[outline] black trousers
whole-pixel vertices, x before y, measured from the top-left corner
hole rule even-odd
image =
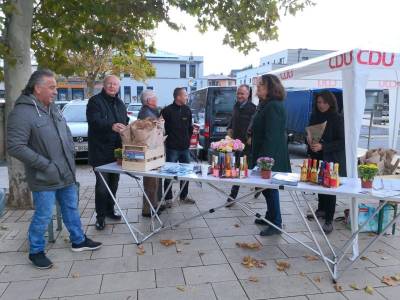
[[[95,205],[97,217],[104,217],[108,214],[112,214],[114,211],[114,202],[98,172],[95,172],[96,177],[95,194]],[[115,198],[118,187],[119,178],[119,174],[106,173],[102,173],[102,174],[110,189]]]
[[[318,210],[324,211],[325,213],[325,220],[328,222],[332,222],[335,213],[336,201],[336,196],[332,195],[320,194],[318,194]]]

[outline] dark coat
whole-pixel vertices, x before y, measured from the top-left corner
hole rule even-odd
[[[36,191],[53,190],[65,187],[75,182],[75,167],[74,148],[72,136],[64,118],[56,105],[50,104],[49,108],[44,107],[33,95],[21,95],[17,100],[14,108],[9,115],[7,126],[7,148],[9,155],[15,157],[24,164],[26,172],[26,178],[29,186],[32,191]]]
[[[260,103],[256,113],[253,118],[252,131],[252,167],[256,165],[257,158],[265,156],[271,157],[276,161],[272,169],[273,171],[284,172],[291,172],[291,169],[288,150],[286,128],[286,112],[282,101],[274,100],[269,100]]]
[[[115,161],[114,154],[114,149],[122,147],[120,135],[112,130],[112,125],[116,123],[128,124],[128,120],[126,108],[123,102],[118,96],[112,97],[106,94],[103,89],[102,92],[94,96],[89,99],[86,112],[88,124],[88,132],[89,164],[95,167]]]
[[[233,133],[233,139],[240,139],[244,143],[246,143],[248,135],[247,134],[247,130],[250,124],[251,119],[254,114],[256,110],[256,105],[251,102],[252,101],[248,101],[242,108],[240,102],[236,102],[234,106],[232,116],[229,124],[227,129],[232,129]]]
[[[167,136],[166,143],[166,148],[180,151],[189,149],[190,141],[193,131],[192,117],[192,113],[189,106],[185,105],[179,106],[174,102],[162,110],[161,114],[165,121],[165,131]]]
[[[310,120],[309,125],[313,125],[322,123],[327,121],[326,127],[320,142],[322,145],[322,150],[316,153],[311,151],[309,148],[308,152],[313,159],[323,160],[329,162],[339,163],[339,176],[346,176],[346,166],[345,145],[344,122],[343,116],[337,113],[330,112],[322,113],[318,112],[314,112],[311,116]]]

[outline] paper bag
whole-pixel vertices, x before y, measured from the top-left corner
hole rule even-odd
[[[325,120],[325,122],[318,124],[313,125],[306,127],[306,130],[308,141],[312,143],[311,144],[315,143],[319,143],[322,137],[326,127],[327,122]]]

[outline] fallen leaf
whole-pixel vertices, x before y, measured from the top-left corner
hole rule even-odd
[[[165,240],[160,240],[160,243],[165,246],[168,247],[172,245],[175,245],[176,243],[176,241],[175,240],[167,239]]]
[[[145,252],[144,247],[143,245],[139,245],[137,248],[136,254],[138,255],[142,255],[145,254],[146,250]]]
[[[303,277],[307,276],[306,275],[304,272],[300,272],[299,275]]]
[[[355,290],[359,290],[359,287],[354,283],[349,285],[350,287],[351,288]]]
[[[321,281],[321,277],[319,276],[317,276],[313,278],[314,281],[318,283],[322,282]]]
[[[290,268],[290,263],[289,263],[285,261],[279,261],[275,264],[277,265],[277,270],[282,272],[283,271],[284,271]]]
[[[360,259],[361,260],[366,261],[364,260],[368,260],[368,257],[364,256],[361,256]]]
[[[334,289],[338,292],[342,292],[343,291],[343,287],[337,283],[333,285]]]
[[[262,267],[266,266],[266,262],[261,260],[258,260],[250,256],[245,256],[242,261],[242,265],[249,269],[255,267],[260,268],[264,268]]]
[[[80,274],[78,273],[73,273],[72,276],[72,278],[79,278],[80,276]]]
[[[371,295],[373,294],[374,290],[375,289],[371,286],[367,285],[364,289],[365,292]]]
[[[176,289],[182,292],[186,291],[185,290],[185,288],[180,286],[177,286]]]
[[[394,286],[396,285],[396,281],[391,278],[392,277],[387,276],[383,276],[381,282],[389,286]]]
[[[307,255],[304,257],[308,260],[306,261],[317,261],[319,258],[317,256],[311,255]]]
[[[255,276],[250,276],[248,280],[251,282],[258,282],[259,281],[257,277]]]
[[[237,246],[244,249],[259,250],[263,247],[258,243],[248,243],[242,242],[244,243],[239,242],[236,242],[236,246]]]
[[[396,281],[400,281],[400,273],[397,274],[393,276],[391,276],[392,279]]]
[[[240,225],[236,223],[235,225],[234,223],[234,227],[239,228],[240,226]]]

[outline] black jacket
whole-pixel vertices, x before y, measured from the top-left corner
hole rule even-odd
[[[322,113],[318,112],[314,112],[311,116],[309,125],[313,125],[322,123],[327,121],[326,127],[320,142],[322,145],[322,150],[318,152],[313,152],[309,149],[308,151],[311,157],[311,158],[331,162],[339,163],[339,170],[340,176],[346,176],[346,166],[345,145],[344,122],[343,116],[337,113],[330,112]]]
[[[112,97],[106,94],[103,89],[102,92],[90,98],[88,102],[86,113],[88,124],[88,131],[89,163],[94,167],[113,162],[115,161],[114,154],[114,149],[122,147],[120,135],[112,130],[112,125],[116,123],[121,123],[126,125],[128,122],[127,112],[124,104],[118,96]]]
[[[256,110],[256,105],[251,102],[252,101],[248,101],[242,108],[240,102],[236,102],[234,106],[232,116],[229,124],[227,129],[232,129],[233,133],[233,139],[240,139],[244,143],[246,143],[247,137],[247,130],[249,127],[251,119],[254,114]]]
[[[166,142],[166,148],[176,150],[185,150],[189,149],[190,143],[190,139],[193,132],[192,118],[192,114],[190,108],[186,105],[179,106],[174,102],[162,110],[161,114],[165,121],[165,129],[167,137]]]

